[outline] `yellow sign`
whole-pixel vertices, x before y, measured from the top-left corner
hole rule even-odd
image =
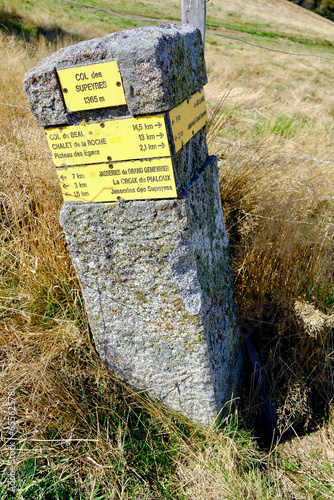
[[[70,112],[113,106],[117,106],[126,104],[123,85],[120,73],[116,61],[107,62],[57,70],[66,106]]]
[[[150,160],[140,160],[74,167],[68,167],[58,168],[57,171],[63,195],[65,201],[104,202],[115,201],[120,199],[129,200],[138,200],[164,198],[176,198],[177,196],[172,163],[171,158],[161,158]]]
[[[201,128],[205,126],[208,120],[204,93],[203,88],[202,91],[197,92],[188,99],[184,101],[179,105],[169,112],[176,151],[179,151]]]
[[[163,114],[145,117],[135,118],[118,118],[108,121],[96,123],[75,125],[45,130],[49,146],[56,166],[79,165],[125,160],[141,159],[157,157],[170,157],[170,151]]]

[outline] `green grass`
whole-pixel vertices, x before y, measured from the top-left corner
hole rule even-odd
[[[267,120],[263,119],[258,119],[256,124],[254,126],[254,131],[256,135],[262,136],[266,136],[272,134],[287,138],[290,137],[294,137],[297,135],[307,131],[308,125],[308,121],[299,114],[295,116],[290,117],[284,113],[283,115],[277,116],[274,120],[270,119]]]

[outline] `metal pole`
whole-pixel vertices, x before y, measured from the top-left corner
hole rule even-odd
[[[191,24],[195,26],[200,30],[202,35],[203,43],[205,42],[205,36],[206,14],[206,0],[181,0],[181,5],[182,23]]]

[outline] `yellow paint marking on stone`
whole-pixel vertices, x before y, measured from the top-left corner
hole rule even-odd
[[[111,106],[125,105],[126,101],[121,77],[116,60],[107,62],[57,70],[58,75],[64,98],[65,104],[70,112],[100,108]]]
[[[132,160],[159,157],[170,157],[170,152],[165,123],[163,114],[145,117],[135,118],[119,118],[108,121],[97,123],[72,125],[60,128],[45,129],[47,140],[56,166],[69,166],[125,160]]]
[[[197,92],[187,99],[170,111],[170,117],[176,151],[178,151],[202,128],[206,125],[208,119],[204,93],[203,88],[201,91]]]
[[[99,202],[109,202],[116,201],[121,198],[125,200],[135,200],[173,198],[177,197],[172,161],[170,157],[147,160],[142,160],[119,162],[108,164],[85,165],[57,168],[57,172],[59,179],[64,199],[68,201]]]

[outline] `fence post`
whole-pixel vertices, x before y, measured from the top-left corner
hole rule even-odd
[[[42,61],[25,75],[24,84],[36,122],[44,127],[64,198],[60,219],[63,226],[74,266],[79,276],[91,330],[99,353],[111,372],[133,386],[197,422],[211,423],[237,390],[241,371],[241,354],[227,236],[224,225],[219,190],[217,158],[208,156],[205,127],[207,116],[203,87],[207,80],[200,32],[192,26],[167,24],[157,27],[146,27],[117,33],[62,49]]]
[[[205,42],[206,15],[206,0],[181,0],[181,15],[182,23],[194,25],[200,30],[202,35],[203,43]]]

